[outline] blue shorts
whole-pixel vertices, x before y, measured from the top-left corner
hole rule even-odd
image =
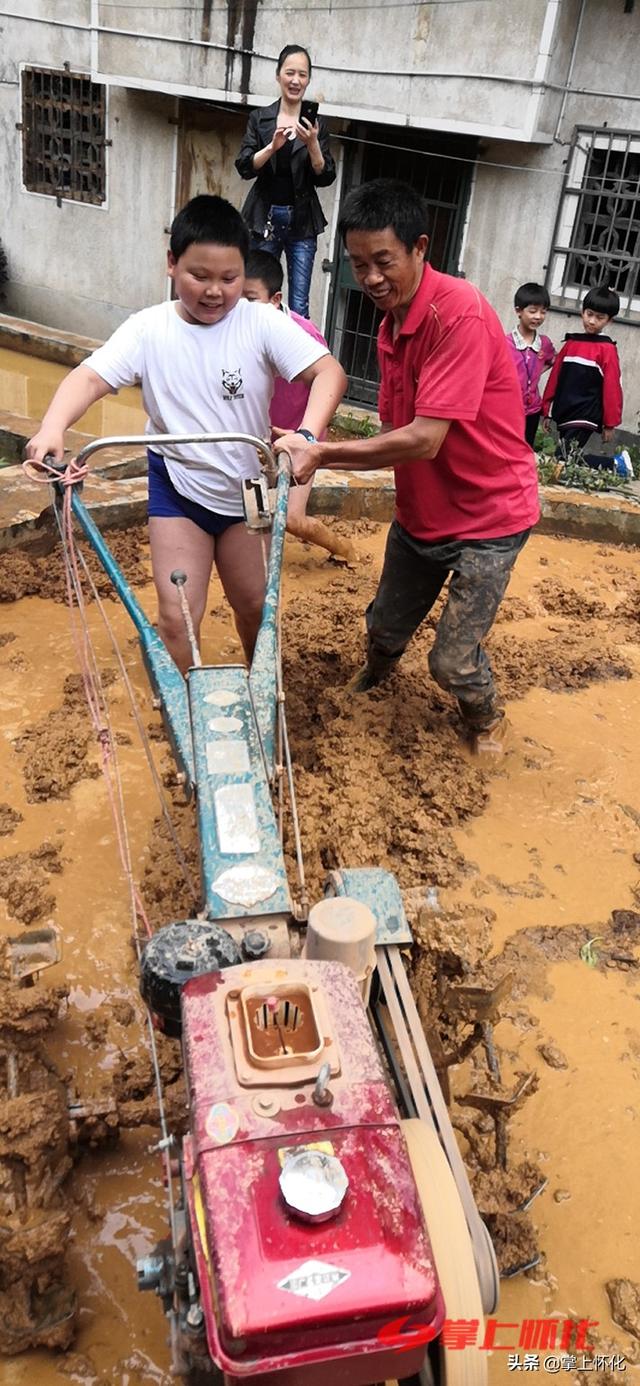
[[[163,457],[148,448],[148,516],[162,518],[186,518],[213,537],[221,535],[228,527],[244,521],[244,516],[231,516],[219,514],[182,495],[173,485]]]

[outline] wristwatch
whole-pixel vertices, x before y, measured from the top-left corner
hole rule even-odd
[[[310,430],[300,427],[295,430],[296,433],[301,435],[311,444],[315,444],[318,440]]]

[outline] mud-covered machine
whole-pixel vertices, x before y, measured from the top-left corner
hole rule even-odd
[[[291,466],[257,438],[229,434],[200,437],[107,438],[90,443],[76,458],[76,468],[102,447],[239,441],[254,446],[266,470],[244,485],[245,515],[257,538],[270,532],[264,612],[252,666],[203,667],[190,620],[182,573],[174,573],[194,659],[185,681],[143,611],[74,486],[67,502],[135,623],[154,694],[159,702],[185,791],[196,800],[204,904],[198,917],[168,924],[148,941],[141,955],[141,989],[156,1024],[169,1035],[181,1035],[189,1104],[189,1131],[180,1144],[164,1134],[170,1236],[138,1266],[139,1287],[161,1295],[170,1324],[174,1373],[190,1380],[239,1382],[254,1378],[271,1386],[359,1385],[412,1376],[478,1386],[486,1379],[486,1353],[473,1347],[451,1352],[437,1341],[444,1320],[479,1321],[497,1306],[498,1277],[493,1247],[476,1207],[405,971],[401,950],[412,942],[397,882],[377,867],[331,872],[323,899],[308,907],[296,814],[281,673],[278,607]],[[282,848],[283,781],[287,778],[301,886],[293,906]],[[62,514],[64,487],[56,483],[57,511]]]

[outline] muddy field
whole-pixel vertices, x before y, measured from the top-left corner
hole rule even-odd
[[[417,933],[411,979],[431,1041],[448,1055],[453,1117],[483,1213],[489,1218],[504,1271],[541,1257],[527,1274],[504,1282],[499,1318],[505,1325],[548,1314],[596,1320],[591,1338],[640,1358],[640,1324],[632,1285],[638,1281],[640,1082],[640,581],[635,553],[554,539],[534,538],[519,564],[489,645],[512,727],[510,752],[497,767],[479,768],[461,745],[456,711],[425,672],[432,627],[427,623],[386,688],[354,699],[344,687],[360,661],[362,618],[380,563],[385,532],[372,523],[336,526],[354,537],[361,561],[352,571],[327,564],[317,552],[292,543],[287,549],[284,622],[285,678],[305,859],[313,899],[331,866],[379,864],[397,873]],[[60,1321],[60,1296],[68,1295],[69,1319],[51,1340],[57,1352],[29,1349],[9,1362],[8,1382],[169,1383],[165,1324],[157,1302],[136,1295],[134,1262],[165,1232],[161,1173],[152,1126],[135,1124],[152,1114],[143,1017],[138,998],[127,889],[121,875],[107,799],[76,668],[59,560],[15,554],[0,560],[0,691],[5,739],[0,776],[0,929],[3,937],[55,921],[62,935],[63,957],[29,994],[6,987],[0,1050],[19,1055],[0,1092],[0,1223],[28,1204],[30,1224],[0,1243],[0,1307],[6,1345],[27,1346],[31,1322]],[[104,625],[94,605],[89,612],[118,743],[133,858],[150,920],[157,926],[192,909],[196,854],[192,810],[184,806],[124,613],[106,602],[135,689],[183,856],[180,866],[150,775]],[[507,1096],[528,1078],[528,1094],[509,1120],[507,1173],[496,1170],[492,1120],[464,1100],[489,1085],[483,1046],[461,1057],[471,1026],[450,1011],[449,988],[461,982],[504,987],[494,1036],[501,1088]],[[215,584],[203,655],[214,662],[238,659],[237,637]],[[134,531],[113,540],[117,555],[150,611],[153,603],[144,536]],[[183,1115],[179,1067],[170,1044],[162,1055],[172,1118]],[[66,1128],[68,1101],[100,1112]],[[506,1352],[492,1357],[491,1381],[507,1380]],[[546,1185],[526,1213],[517,1210],[546,1179]],[[19,1134],[33,1128],[38,1113],[34,1149]],[[437,911],[424,904],[430,887],[437,890]],[[112,1141],[115,1109],[123,1130]]]

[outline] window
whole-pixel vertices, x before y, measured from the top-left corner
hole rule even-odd
[[[620,317],[640,322],[640,137],[618,131],[577,129],[569,157],[563,195],[556,224],[547,286],[555,303],[565,309],[576,308],[589,288],[605,282],[621,296]]]
[[[63,199],[101,205],[105,201],[106,169],[105,162],[106,136],[106,113],[105,86],[94,83],[86,76],[65,71],[25,68],[22,74],[22,127],[24,184],[28,190],[55,197],[59,206]]]

